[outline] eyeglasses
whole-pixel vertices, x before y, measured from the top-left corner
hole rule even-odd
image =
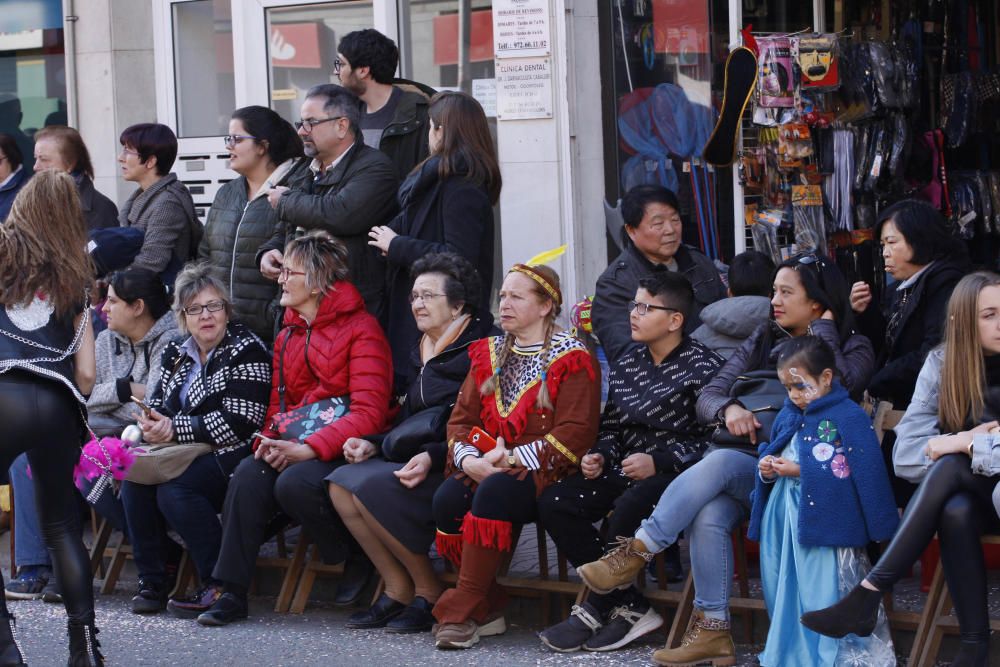
[[[293,124],[296,130],[299,130],[305,128],[306,134],[311,133],[316,126],[326,122],[339,120],[346,117],[341,115],[322,119],[304,119],[294,122]]]
[[[123,146],[120,153],[124,155],[133,155],[139,158],[140,152],[136,151]]]
[[[409,295],[409,302],[412,304],[418,300],[419,300],[425,303],[432,299],[447,296],[443,294],[438,294],[427,292],[421,293],[411,292]]]
[[[279,271],[279,278],[288,281],[289,277],[294,275],[305,276],[307,273],[300,271],[296,271],[283,267]]]
[[[222,301],[213,301],[203,305],[195,305],[184,308],[183,311],[187,316],[199,316],[202,312],[206,310],[210,313],[218,312],[224,309],[226,304]]]
[[[636,310],[639,316],[645,316],[650,309],[657,310],[675,312],[681,312],[675,308],[659,306],[642,302],[633,301],[628,302],[628,311]]]
[[[231,134],[223,137],[224,143],[227,148],[231,148],[240,143],[244,140],[255,140],[258,138],[248,135],[243,135]]]
[[[340,58],[336,58],[333,62],[333,72],[339,75],[340,72],[343,65],[343,63]]]

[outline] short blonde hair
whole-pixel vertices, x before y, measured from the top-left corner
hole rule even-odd
[[[196,296],[206,289],[211,289],[217,292],[224,305],[227,318],[231,318],[233,310],[231,299],[228,291],[222,281],[211,274],[211,265],[206,262],[193,262],[186,265],[178,275],[174,286],[175,296],[173,308],[177,321],[179,330],[184,334],[190,334],[184,310]]]
[[[305,285],[311,290],[317,290],[325,296],[337,281],[345,280],[349,277],[348,262],[348,252],[343,243],[322,230],[313,230],[293,240],[286,247],[284,254],[286,261],[290,259],[300,264],[305,274]]]

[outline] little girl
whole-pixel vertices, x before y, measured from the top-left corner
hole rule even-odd
[[[760,542],[760,567],[764,595],[771,621],[765,649],[759,656],[761,666],[774,667],[781,665],[896,665],[896,659],[884,613],[880,611],[875,633],[862,639],[853,634],[839,640],[819,635],[798,623],[803,612],[826,607],[842,597],[863,578],[870,566],[863,548],[871,541],[890,539],[899,521],[895,503],[871,420],[835,378],[835,359],[832,350],[818,337],[804,336],[789,341],[778,360],[778,374],[789,395],[773,426],[770,442],[761,444],[758,478],[754,495],[748,536]]]

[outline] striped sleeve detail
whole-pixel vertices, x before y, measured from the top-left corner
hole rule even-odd
[[[462,464],[465,458],[471,456],[476,458],[480,457],[480,452],[475,446],[459,441],[455,441],[453,445],[453,458],[454,464],[457,469],[462,470]]]
[[[523,445],[515,446],[514,451],[525,468],[531,470],[538,470],[541,466],[539,459],[543,447],[545,443],[541,440],[537,440]]]

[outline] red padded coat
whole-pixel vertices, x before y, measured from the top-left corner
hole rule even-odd
[[[285,410],[289,411],[326,398],[349,396],[350,404],[347,415],[306,438],[306,442],[321,460],[331,460],[341,456],[344,443],[348,438],[383,432],[388,427],[393,376],[391,352],[385,336],[376,319],[366,311],[361,295],[351,283],[339,280],[321,301],[315,320],[310,324],[291,308],[286,309],[282,330],[277,336],[274,353],[272,391],[266,420],[267,429],[261,433],[267,437],[278,437],[270,419],[280,410],[278,387],[281,381],[279,367],[284,357]]]

